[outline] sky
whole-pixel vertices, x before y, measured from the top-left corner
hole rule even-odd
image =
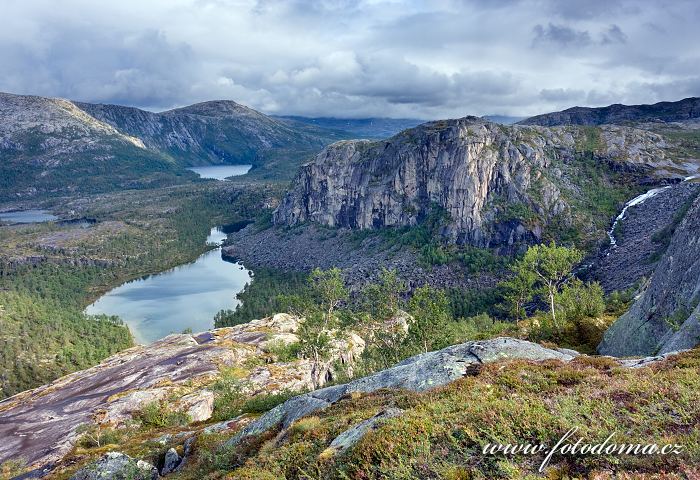
[[[3,27],[0,31],[0,91],[133,106],[158,111],[208,100],[230,99],[270,114],[356,118],[372,116],[432,119],[491,114],[525,116],[576,106],[601,106],[615,103],[638,104],[700,96],[700,3],[696,0],[458,0],[408,1],[376,0],[122,0],[113,2],[88,0],[2,0]]]

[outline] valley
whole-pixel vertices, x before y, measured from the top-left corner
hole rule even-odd
[[[465,432],[450,440],[433,439],[454,456],[463,440],[472,450],[471,425],[454,406],[464,400],[483,412],[523,397],[528,407],[513,427],[539,419],[533,389],[547,390],[556,398],[558,415],[576,415],[565,403],[599,394],[613,409],[628,407],[619,391],[631,388],[651,394],[653,386],[643,378],[654,371],[668,391],[685,399],[681,414],[695,418],[696,352],[697,336],[696,254],[700,159],[696,121],[678,121],[688,101],[662,108],[669,122],[653,122],[646,107],[638,123],[626,109],[622,125],[527,120],[507,126],[476,117],[429,122],[383,137],[405,121],[359,122],[343,132],[341,120],[268,117],[233,102],[208,102],[157,114],[132,108],[13,96],[1,100],[30,113],[4,130],[4,169],[36,188],[28,191],[18,179],[2,192],[0,236],[0,368],[4,401],[0,401],[0,432],[14,439],[0,448],[2,471],[64,479],[114,449],[150,461],[161,473],[169,450],[189,460],[173,478],[216,478],[228,472],[261,478],[260,466],[286,478],[308,478],[285,457],[300,448],[303,465],[328,478],[344,468],[335,459],[346,428],[379,416],[404,437],[429,428],[448,436],[446,423],[421,409],[450,409]],[[433,475],[472,467],[483,473],[533,470],[529,462],[475,464],[472,453],[446,466],[432,456],[423,464]],[[373,445],[362,441],[349,455],[348,473],[371,468],[362,454],[377,455]],[[130,162],[138,148],[140,171],[132,171],[115,150],[104,150],[106,137],[124,147]],[[549,287],[532,273],[549,261],[560,265]],[[690,469],[699,452],[693,447],[683,456],[663,466]],[[107,163],[96,168],[75,164],[75,149]],[[599,463],[573,462],[575,471],[595,471],[614,461],[607,457]],[[628,417],[607,412],[609,422],[636,431]],[[550,416],[541,436],[553,440],[555,416]],[[420,470],[415,453],[405,453],[411,473]],[[599,352],[648,358],[632,360],[595,356]],[[622,468],[653,470],[653,465],[629,461]],[[688,444],[694,434],[681,429],[673,439]],[[657,418],[650,427],[669,432],[669,422]],[[123,166],[134,178],[113,183]],[[372,140],[351,140],[352,132],[365,132]],[[458,392],[463,383],[483,395]],[[25,130],[47,137],[26,141]],[[42,181],[28,172],[39,164]],[[23,462],[12,463],[17,451],[26,454]],[[371,438],[385,443],[384,430]],[[594,387],[612,378],[611,388]],[[496,387],[500,401],[486,392]]]
[[[133,340],[121,321],[109,316],[98,316],[99,322],[83,314],[83,309],[107,292],[125,282],[161,272],[193,261],[211,249],[206,242],[211,227],[250,221],[265,203],[274,197],[274,187],[235,187],[227,182],[214,182],[206,185],[147,191],[129,191],[71,199],[49,200],[42,205],[56,214],[61,221],[36,224],[19,224],[3,227],[0,237],[2,248],[2,323],[3,395],[8,396],[34,385],[38,385],[65,373],[91,365],[108,355],[131,345]],[[87,333],[98,327],[103,333]]]

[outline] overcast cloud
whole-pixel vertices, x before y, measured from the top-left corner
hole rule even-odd
[[[530,115],[577,105],[598,106],[614,103],[649,103],[700,95],[700,1],[559,0],[387,1],[373,0],[280,1],[268,0],[122,0],[109,4],[92,0],[3,0],[3,28],[0,32],[0,91],[61,97],[90,102],[114,103],[158,110],[214,99],[231,99],[268,113],[346,117],[377,116],[439,118],[487,114]]]

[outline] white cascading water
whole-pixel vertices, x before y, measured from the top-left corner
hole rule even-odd
[[[612,247],[616,247],[617,243],[614,237],[614,231],[619,222],[624,219],[628,209],[633,206],[639,205],[663,191],[672,187],[670,186],[666,186],[664,187],[656,188],[638,196],[627,202],[621,212],[616,218],[612,225],[611,229],[607,232],[610,239],[610,244]],[[696,174],[684,178],[684,182],[690,181],[696,179],[700,179],[700,174]]]

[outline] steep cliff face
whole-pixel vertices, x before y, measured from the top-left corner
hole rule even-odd
[[[589,125],[618,124],[628,122],[648,122],[652,121],[675,122],[682,122],[700,118],[700,98],[692,97],[674,102],[661,102],[651,105],[629,105],[616,104],[600,108],[574,107],[559,112],[555,112],[534,116],[518,122],[524,125],[554,126],[559,125]]]
[[[621,356],[663,353],[690,348],[700,344],[700,259],[700,197],[697,197],[676,230],[667,251],[655,269],[648,287],[627,313],[620,318],[606,333],[598,350],[603,354]]]
[[[664,152],[665,144],[660,136],[639,130],[610,127],[592,133],[576,127],[549,128],[498,125],[475,117],[427,123],[381,142],[357,141],[339,142],[328,147],[312,162],[303,166],[293,186],[273,216],[277,225],[293,225],[308,221],[325,225],[361,229],[417,225],[437,206],[450,217],[442,232],[451,241],[479,246],[500,246],[540,240],[544,228],[551,224],[568,225],[578,221],[584,230],[596,230],[589,211],[573,211],[574,205],[594,203],[599,200],[584,188],[595,179],[598,188],[618,188],[613,183],[615,171],[635,172],[639,175],[652,172],[652,167],[668,163]],[[582,176],[580,158],[584,154],[594,165],[596,179]]]

